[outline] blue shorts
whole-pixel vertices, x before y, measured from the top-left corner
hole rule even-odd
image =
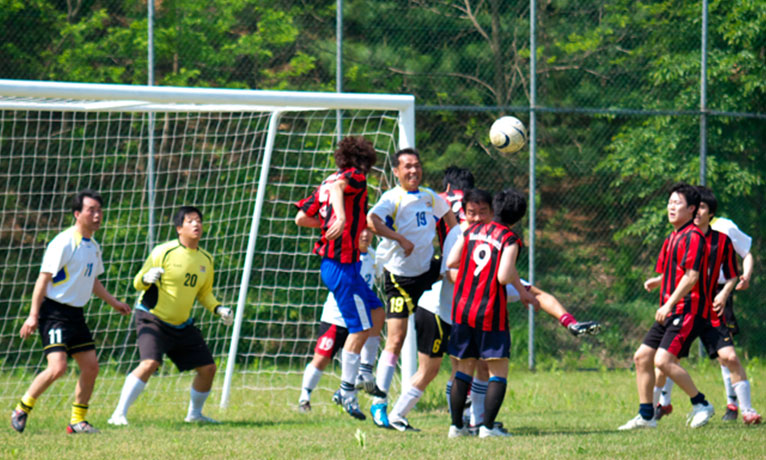
[[[325,257],[321,264],[321,276],[324,283],[333,294],[349,333],[355,333],[370,329],[372,325],[371,310],[383,306],[376,295],[369,287],[360,273],[360,263],[341,263]]]
[[[448,350],[448,354],[458,359],[480,359],[485,360],[509,358],[511,342],[510,333],[508,330],[502,331],[483,331],[479,329],[473,328],[466,324],[453,324],[450,336]]]

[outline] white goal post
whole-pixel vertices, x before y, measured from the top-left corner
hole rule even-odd
[[[66,201],[81,188],[92,187],[105,195],[105,222],[96,239],[101,243],[107,272],[101,278],[110,291],[132,304],[136,298],[130,282],[153,245],[175,236],[167,219],[180,204],[197,205],[203,210],[206,232],[201,245],[214,255],[216,266],[215,292],[224,303],[236,304],[235,325],[229,330],[196,306],[193,313],[217,360],[226,361],[220,405],[226,407],[236,378],[238,388],[277,389],[285,382],[274,375],[299,372],[310,357],[317,323],[325,293],[318,275],[318,257],[309,254],[317,232],[293,226],[294,202],[307,195],[334,167],[332,152],[341,135],[362,135],[372,140],[380,159],[370,179],[372,204],[382,190],[391,186],[389,155],[398,149],[415,146],[414,97],[405,95],[361,94],[141,86],[7,80],[0,79],[0,169],[6,181],[1,192],[0,245],[6,254],[0,261],[0,287],[6,306],[0,309],[0,399],[18,399],[28,381],[27,376],[44,365],[38,339],[24,343],[18,337],[18,330],[25,317],[46,242],[72,223]],[[119,395],[122,377],[138,360],[130,319],[121,318],[94,297],[86,308],[86,318],[96,338],[100,362],[114,364],[113,384],[98,384],[97,391]],[[402,375],[406,382],[417,366],[414,342],[408,339],[402,359]],[[163,377],[178,375],[167,363],[160,372]],[[61,389],[61,396],[67,396],[72,388]]]

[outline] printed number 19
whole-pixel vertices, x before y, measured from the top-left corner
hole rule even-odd
[[[421,211],[416,213],[417,226],[419,227],[422,226],[426,226],[427,224],[426,213],[425,211]]]
[[[474,249],[473,254],[473,260],[476,266],[473,276],[478,276],[482,270],[488,263],[490,259],[491,253],[490,245],[486,243],[482,243]]]

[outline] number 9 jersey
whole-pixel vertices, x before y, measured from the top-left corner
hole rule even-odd
[[[477,223],[468,228],[464,233],[464,242],[454,292],[452,314],[453,324],[464,324],[483,331],[503,331],[508,329],[508,325],[506,289],[497,280],[500,259],[504,250],[513,244],[522,246],[522,242],[510,228],[497,222],[485,224]]]
[[[200,248],[192,249],[185,247],[176,239],[155,247],[139,272],[135,277],[133,283],[137,290],[142,291],[137,308],[148,311],[161,320],[175,326],[179,326],[190,321],[190,314],[195,298],[213,314],[220,303],[212,293],[214,275],[212,255]],[[150,285],[143,284],[143,275],[153,267],[163,268],[164,272],[159,281]]]

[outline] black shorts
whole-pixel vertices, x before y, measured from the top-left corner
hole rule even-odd
[[[42,340],[45,355],[54,352],[65,352],[70,356],[77,353],[95,349],[95,343],[91,333],[85,321],[82,307],[73,307],[45,298],[42,303],[39,316],[38,327]]]
[[[180,371],[190,370],[195,368],[214,363],[213,357],[198,328],[192,324],[180,329],[162,321],[152,314],[136,308],[135,313],[135,323],[137,332],[139,353],[141,361],[149,359],[162,363],[163,355],[167,355]]]
[[[338,351],[342,349],[349,334],[348,328],[325,322],[320,322],[319,336],[314,350],[316,354],[318,354],[327,358],[333,358]]]
[[[733,293],[728,296],[723,312],[723,319],[727,328],[732,336],[739,334],[739,329],[736,318],[734,314],[733,307]],[[721,291],[723,285],[718,284],[715,290],[715,294]]]
[[[458,359],[479,359],[483,360],[506,359],[510,356],[511,339],[509,330],[499,331],[484,331],[480,329],[473,328],[466,324],[453,324],[450,336],[448,353],[452,356]]]
[[[734,346],[733,339],[730,331],[726,325],[722,321],[719,326],[714,326],[708,321],[700,335],[700,339],[710,359],[718,359],[718,350],[719,350],[728,346]]]
[[[666,350],[678,358],[683,358],[688,357],[691,344],[702,332],[707,321],[696,315],[687,314],[685,315],[672,315],[667,318],[663,325],[655,321],[643,340],[643,344],[655,349],[662,348]]]
[[[431,262],[429,270],[423,274],[413,277],[398,276],[391,273],[384,269],[384,287],[387,298],[386,318],[406,318],[416,310],[417,303],[424,292],[430,289],[433,284],[439,279],[441,268],[441,260],[435,257]]]
[[[441,358],[447,350],[450,335],[451,325],[446,323],[437,315],[423,308],[418,308],[415,313],[415,326],[417,341],[417,351],[432,357],[436,357]]]

